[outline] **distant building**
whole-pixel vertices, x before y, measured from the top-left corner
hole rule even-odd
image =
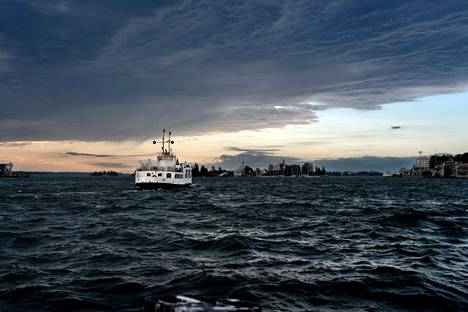
[[[245,166],[242,166],[240,167],[234,171],[234,177],[240,177],[245,176]]]
[[[242,161],[242,165],[237,169],[234,172],[234,177],[241,177],[246,176],[246,167],[244,161]]]
[[[420,152],[420,157],[416,160],[415,164],[411,170],[407,170],[403,168],[400,171],[400,176],[405,177],[409,176],[443,178],[468,178],[468,165],[467,160],[464,155],[468,155],[467,153],[454,156],[450,154],[440,155],[434,155],[429,158],[422,156],[422,152]]]
[[[440,176],[445,177],[453,177],[455,174],[455,169],[457,165],[453,160],[450,160],[445,162],[441,165]]]
[[[408,170],[405,168],[400,168],[399,176],[400,175],[402,177],[407,177],[412,175],[413,171],[414,170]]]
[[[430,159],[427,157],[421,157],[416,160],[415,167],[416,170],[430,170]]]
[[[466,164],[459,164],[455,167],[454,174],[456,178],[468,178],[468,164],[464,163]]]
[[[13,168],[13,164],[11,163],[6,163],[4,164],[0,164],[0,176],[12,176],[13,174],[12,170]]]

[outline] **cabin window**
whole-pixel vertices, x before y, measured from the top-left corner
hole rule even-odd
[[[161,177],[162,175],[162,173],[158,173],[158,177]]]
[[[172,176],[171,173],[167,173],[166,177],[169,178],[173,177]]]
[[[183,174],[175,174],[175,178],[178,179],[183,179],[184,175],[183,177]]]
[[[149,173],[147,173],[147,176],[150,177],[152,175]]]

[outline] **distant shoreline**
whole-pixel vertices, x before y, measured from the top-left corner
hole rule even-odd
[[[347,173],[341,175],[335,174],[319,176],[284,176],[280,175],[274,176],[245,176],[241,177],[225,176],[200,176],[194,177],[195,179],[204,178],[253,178],[257,177],[262,178],[300,178],[304,179],[317,178],[339,178],[362,177],[394,179],[414,179],[437,180],[468,180],[468,178],[446,177],[435,177],[413,176],[402,176],[385,177],[381,175],[351,174]],[[93,175],[93,172],[47,172],[39,171],[41,172],[29,171],[16,171],[17,176],[12,176],[11,178],[37,177],[83,177],[98,178],[103,177],[107,178],[118,177],[132,177],[132,173],[119,173],[116,175]]]

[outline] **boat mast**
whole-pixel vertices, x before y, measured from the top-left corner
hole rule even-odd
[[[162,152],[164,155],[165,151],[165,131],[167,130],[163,129],[163,133],[162,146]]]
[[[161,146],[162,154],[163,155],[168,154],[165,151],[165,131],[167,130],[163,129],[163,133],[162,142],[159,142],[155,140],[154,142],[153,140],[153,144],[162,143],[162,148]]]
[[[162,143],[162,155],[172,155],[172,149],[171,144],[174,144],[174,140],[173,142],[171,139],[172,132],[169,131],[169,133],[168,140],[165,139],[165,135],[166,129],[163,129],[163,133],[162,142],[154,141],[153,140],[153,144]],[[166,151],[165,146],[166,142],[168,144],[168,148]]]
[[[169,137],[168,141],[169,147],[169,155],[173,154],[172,153],[171,148],[171,134],[173,133],[169,132]]]

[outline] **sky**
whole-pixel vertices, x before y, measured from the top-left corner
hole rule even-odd
[[[139,159],[153,157],[158,148],[151,144],[164,127],[175,133],[175,149],[181,160],[234,168],[243,161],[256,168],[284,159],[289,162],[313,161],[332,170],[396,170],[402,166],[410,166],[419,150],[427,154],[468,152],[468,140],[463,138],[468,129],[468,2],[459,0],[353,1],[338,0],[316,1],[247,1],[61,0],[0,0],[0,161],[12,160],[17,170],[52,171],[90,171],[108,169],[131,172]]]

